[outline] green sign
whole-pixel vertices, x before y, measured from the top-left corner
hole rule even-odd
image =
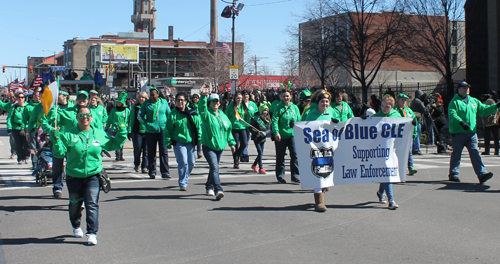
[[[177,79],[169,79],[171,80],[167,80],[165,83],[166,86],[170,86],[177,85]]]

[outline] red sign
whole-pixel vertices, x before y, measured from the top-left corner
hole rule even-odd
[[[261,75],[254,75],[250,76],[246,75],[241,75],[237,81],[237,87],[248,90],[252,90],[256,89],[260,90],[267,89],[281,89],[281,84],[283,84],[287,89],[290,81],[292,84],[291,89],[295,89],[298,84],[298,76],[294,76],[290,77],[291,76]]]

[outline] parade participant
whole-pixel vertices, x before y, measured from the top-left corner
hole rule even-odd
[[[258,111],[258,107],[256,103],[254,101],[253,95],[247,90],[243,90],[242,92],[243,98],[243,102],[248,110],[249,118],[248,123],[250,123],[251,119]],[[249,162],[248,145],[249,145],[250,135],[251,137],[248,127],[245,129],[246,137],[246,145],[241,154],[240,161],[243,162]]]
[[[310,111],[304,121],[308,121],[323,120],[331,121],[335,123],[339,123],[338,116],[333,115],[331,111],[328,111],[331,95],[327,92],[319,93],[315,98],[315,102],[318,106],[316,109],[316,107]],[[322,188],[314,188],[315,211],[320,212],[326,212],[327,208],[324,203],[324,196]]]
[[[10,159],[12,159],[17,155],[16,152],[16,146],[14,136],[12,133],[12,126],[10,118],[11,116],[12,104],[14,104],[14,101],[9,100],[5,99],[7,100],[0,101],[0,109],[6,112],[7,114],[6,125],[9,138],[10,150],[11,156],[10,154]]]
[[[189,108],[194,110],[197,112],[198,112],[199,96],[199,94],[193,94],[191,98],[192,99],[189,104],[188,106]],[[198,141],[198,145],[196,147],[197,154],[197,158],[201,158],[203,157],[202,152],[201,145],[201,141]]]
[[[101,129],[96,129],[91,126],[92,116],[90,109],[86,106],[80,106],[77,113],[76,117],[78,125],[64,132],[53,129],[51,135],[51,141],[53,141],[53,153],[54,157],[61,159],[67,156],[68,160],[66,167],[66,180],[69,196],[69,214],[74,236],[78,238],[83,237],[83,232],[81,228],[81,207],[83,202],[85,203],[86,217],[86,232],[89,245],[97,245],[97,234],[99,225],[98,219],[99,211],[98,201],[100,189],[99,180],[99,174],[103,170],[101,153],[102,149],[110,151],[120,148],[126,140],[126,123],[119,124],[118,132],[115,137],[111,137]]]
[[[92,90],[90,94],[90,107],[93,117],[100,120],[100,122],[96,120],[96,124],[98,124],[103,128],[108,119],[108,114],[101,99],[97,96],[93,95],[92,97]]]
[[[202,137],[201,137],[203,153],[209,165],[209,172],[207,181],[205,185],[207,195],[212,196],[216,195],[216,200],[221,200],[224,196],[223,190],[220,184],[219,171],[219,165],[223,150],[229,145],[233,153],[236,151],[235,147],[236,143],[231,132],[231,123],[229,119],[222,110],[219,110],[220,104],[220,100],[218,94],[212,94],[208,96],[209,89],[204,87],[201,95],[199,107],[199,113],[203,125],[202,128]],[[209,105],[207,108],[207,102],[208,101]]]
[[[176,94],[176,105],[170,114],[167,121],[165,135],[165,146],[169,149],[173,146],[175,155],[178,165],[178,173],[179,177],[178,182],[181,191],[187,191],[188,180],[195,163],[195,148],[201,139],[201,123],[198,115],[196,111],[187,107],[187,95],[184,91]]]
[[[381,110],[372,117],[402,117],[396,109],[394,109],[395,103],[395,99],[391,95],[387,95],[383,97],[381,105]],[[388,203],[384,196],[387,196],[389,201],[389,209],[394,210],[400,207],[396,203],[393,196],[393,192],[392,183],[388,182],[389,183],[380,183],[379,190],[377,191],[377,195],[379,199],[379,202],[384,203]]]
[[[2,103],[1,108],[9,113],[8,119],[10,120],[11,128],[11,132],[14,138],[16,149],[17,158],[18,164],[27,163],[30,156],[29,147],[28,143],[26,139],[25,129],[28,123],[27,120],[23,120],[24,111],[26,111],[25,94],[19,91],[16,95],[16,102],[10,103]]]
[[[26,124],[25,131],[26,138],[28,142],[29,147],[29,151],[31,155],[32,165],[32,169],[35,169],[36,159],[36,152],[38,148],[37,135],[40,124],[41,119],[43,112],[43,106],[41,105],[40,98],[39,88],[34,88],[32,96],[32,100],[26,105],[26,108],[23,114],[23,122]]]
[[[88,106],[88,93],[82,90],[77,93],[76,105],[69,107],[66,98],[69,93],[59,90],[59,103],[57,107],[57,126],[60,132],[65,132],[76,126],[78,123],[76,117],[77,112],[79,107]],[[52,169],[53,193],[54,197],[61,198],[62,196],[63,181],[64,177],[63,172],[64,158],[54,157]],[[47,133],[51,132],[56,122],[56,108],[52,107],[47,116],[42,116],[42,129]],[[98,124],[96,125],[97,120],[92,120],[91,125],[96,128],[99,128]],[[102,130],[102,123],[100,127]]]
[[[496,112],[497,113],[484,117],[483,116],[484,132],[484,147],[485,151],[480,154],[485,155],[490,155],[491,134],[493,134],[494,148],[494,155],[499,155],[499,148],[500,150],[499,141],[499,135],[498,131],[499,127],[498,122],[498,118],[500,113]],[[493,98],[490,98],[485,101],[485,105],[491,105],[497,103]]]
[[[160,97],[160,91],[155,87],[151,85],[149,89],[151,97],[142,104],[138,116],[138,120],[146,127],[146,141],[148,150],[148,154],[149,176],[153,180],[156,176],[156,151],[158,146],[159,150],[160,166],[160,171],[162,179],[170,179],[168,160],[168,154],[167,149],[164,143],[164,131],[168,116],[170,113],[169,102],[165,99]]]
[[[128,131],[128,136],[129,140],[132,139],[134,152],[134,170],[139,173],[139,167],[141,167],[141,173],[148,173],[148,160],[147,158],[148,154],[147,147],[146,138],[145,134],[146,130],[145,126],[138,120],[138,114],[140,110],[141,105],[149,98],[146,92],[141,92],[137,100],[133,106],[131,112],[129,120]],[[142,160],[141,157],[141,152],[142,154]]]
[[[408,117],[413,118],[414,131],[413,135],[413,139],[415,139],[416,138],[418,134],[417,129],[417,120],[416,116],[412,110],[408,107],[406,106],[406,102],[409,98],[408,96],[402,93],[401,93],[396,96],[397,104],[395,108],[399,113],[402,117]],[[409,154],[408,163],[409,175],[413,175],[417,173],[417,171],[414,166],[413,162],[413,158],[412,151],[411,148]]]
[[[307,109],[311,102],[311,98],[312,92],[307,89],[305,90],[304,90],[299,94],[300,96],[300,102],[298,106],[299,110],[299,111],[301,114],[302,115],[306,109]]]
[[[269,108],[270,117],[272,118],[274,113],[276,106],[283,100],[282,93],[286,90],[282,89],[278,91],[278,99],[273,100]]]
[[[477,126],[476,123],[477,116],[486,116],[495,113],[498,109],[499,103],[488,106],[482,103],[477,99],[469,95],[470,85],[464,81],[458,84],[458,92],[451,101],[448,108],[449,122],[449,131],[452,136],[452,146],[453,150],[451,156],[449,174],[449,180],[455,182],[460,182],[459,176],[459,168],[463,147],[467,147],[474,170],[478,178],[480,185],[493,177],[493,173],[487,171],[479,154],[478,145],[478,139],[476,133]]]
[[[244,149],[246,148],[247,144],[247,136],[246,129],[248,125],[240,119],[242,119],[249,123],[251,118],[249,110],[243,102],[243,95],[241,92],[237,92],[233,98],[233,100],[226,109],[225,114],[231,122],[232,126],[232,134],[234,139],[236,143],[236,150],[233,154],[233,158],[234,164],[233,168],[239,169],[240,158]]]
[[[271,134],[271,130],[270,123],[271,125],[271,120],[269,116],[269,109],[267,104],[262,104],[259,108],[259,113],[255,114],[252,118],[251,123],[252,127],[249,128],[252,133],[251,139],[253,140],[257,150],[258,154],[252,166],[253,171],[262,174],[266,174],[266,170],[263,168],[263,164],[262,160],[264,152],[264,147],[266,140],[267,135]]]
[[[107,119],[105,130],[113,136],[119,128],[118,125],[123,123],[128,124],[130,116],[130,109],[126,105],[126,100],[128,95],[126,92],[122,92],[118,98],[116,102],[116,106],[113,108],[108,116],[108,121]],[[123,146],[114,152],[116,157],[114,161],[124,161],[123,154]]]
[[[311,102],[304,110],[304,111],[301,116],[302,119],[305,119],[311,110],[316,109],[318,108],[318,104],[316,103],[317,99],[317,97],[328,92],[324,89],[319,89],[314,92],[311,97]],[[332,107],[330,105],[327,109],[327,110],[332,116],[336,116]]]
[[[334,112],[334,115],[339,117],[337,118],[342,122],[344,122],[353,117],[354,117],[352,110],[346,101],[343,101],[343,92],[339,91],[338,91],[333,94],[333,100],[335,100],[331,102],[331,106]]]
[[[291,102],[291,92],[285,89],[282,93],[283,100],[276,106],[272,120],[272,129],[275,136],[276,150],[276,177],[279,183],[286,183],[285,176],[285,159],[286,147],[289,151],[291,160],[290,163],[291,178],[292,182],[300,183],[297,156],[294,140],[294,134],[293,129],[294,123],[301,120],[299,111],[297,106]]]

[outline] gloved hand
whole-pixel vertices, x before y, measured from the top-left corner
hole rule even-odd
[[[415,119],[412,120],[412,125],[415,126],[417,126],[417,123]]]
[[[464,129],[465,130],[467,131],[471,129],[470,128],[469,124],[465,123],[467,122],[462,121],[459,123]]]
[[[132,138],[132,133],[128,133],[127,136],[128,140],[131,140]]]
[[[364,120],[366,120],[368,116],[367,115],[363,115],[359,117],[362,118]]]
[[[262,131],[259,131],[258,134],[260,137],[266,137],[266,133]]]
[[[332,118],[331,121],[336,124],[340,121],[338,119]]]

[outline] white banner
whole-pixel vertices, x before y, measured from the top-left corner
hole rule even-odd
[[[294,127],[294,139],[297,152],[301,182],[301,187],[305,189],[330,187],[334,185],[343,184],[386,182],[404,182],[406,178],[407,166],[414,128],[411,118],[389,118],[373,117],[365,120],[358,118],[352,118],[346,122],[333,123],[328,121],[319,121],[297,122]]]

